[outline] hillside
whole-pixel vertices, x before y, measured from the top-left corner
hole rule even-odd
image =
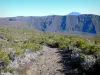
[[[0,75],[74,75],[94,75],[100,73],[100,37],[98,37],[92,36],[94,37],[86,36],[81,36],[71,35],[67,34],[67,35],[59,33],[48,32],[44,32],[38,31],[31,29],[19,29],[10,27],[6,27],[0,26]]]
[[[8,26],[18,28],[27,28],[36,29],[42,31],[56,32],[60,32],[75,33],[81,33],[79,34],[90,33],[100,35],[100,16],[96,15],[88,14],[85,14],[81,15],[69,15],[61,16],[57,15],[45,16],[31,16],[27,17],[21,16],[16,17],[0,18],[0,26]]]

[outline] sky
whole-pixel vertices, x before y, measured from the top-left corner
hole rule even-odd
[[[93,14],[100,15],[100,0],[0,0],[0,17],[7,17],[22,16],[39,16],[54,15],[66,15],[72,12],[78,12],[82,14]]]

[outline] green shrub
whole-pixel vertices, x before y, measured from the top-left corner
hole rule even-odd
[[[47,38],[41,38],[37,37],[33,37],[28,40],[32,43],[41,44],[42,44],[46,42]]]
[[[47,45],[51,47],[58,47],[58,44],[56,40],[52,39],[48,39],[46,42]]]
[[[31,44],[25,44],[21,46],[21,49],[26,49],[39,50],[40,49],[40,45],[39,44],[35,44],[29,43]]]
[[[70,39],[65,38],[68,36],[61,36],[60,38],[56,39],[57,43],[59,44],[59,48],[62,49],[68,48],[66,47],[71,43]]]
[[[12,41],[13,39],[12,35],[10,33],[6,35],[6,38],[9,40],[7,41]]]
[[[16,43],[21,42],[21,40],[17,38],[18,39],[16,39],[12,42]]]
[[[81,53],[80,58],[84,58],[88,55],[85,54],[82,54]]]
[[[67,35],[61,35],[58,37],[62,40],[64,40],[64,39],[68,38]]]
[[[11,72],[15,70],[10,66],[9,66],[5,69],[9,72]]]
[[[5,28],[1,27],[0,30],[0,36],[2,36],[3,40],[5,38],[9,41],[11,41],[13,38],[11,34],[11,30],[9,28],[3,27]]]
[[[82,44],[81,46],[80,44],[80,49],[86,49],[87,45],[86,47],[86,44]]]
[[[66,44],[60,44],[59,47],[60,49],[64,49],[67,48]]]
[[[70,43],[70,39],[67,38],[67,35],[61,35],[59,36],[55,36],[48,38],[47,42],[45,43],[48,45],[52,47],[54,47],[62,49],[68,48],[67,47]]]
[[[6,55],[6,52],[0,52],[0,58],[4,58],[2,57]]]
[[[100,54],[100,47],[96,47],[95,50],[95,52],[96,54]]]
[[[4,67],[0,68],[0,72],[1,71],[11,72],[15,70],[10,66],[8,67]]]
[[[15,54],[20,55],[22,51],[21,49],[17,49],[15,53]]]
[[[7,41],[3,40],[0,40],[0,49],[3,47],[7,47],[8,45]]]
[[[63,41],[59,40],[59,48],[62,49],[66,49],[70,43],[71,42],[67,40]]]
[[[49,40],[45,43],[50,44],[55,44],[56,42],[56,41],[52,39],[47,39]]]
[[[0,52],[0,57],[4,62],[8,63],[10,61],[9,56],[5,53],[7,52]]]
[[[96,52],[96,46],[94,44],[90,44],[90,43],[85,46],[87,46],[86,50],[88,50],[90,54],[91,54]]]
[[[10,62],[10,60],[8,56],[4,56],[3,58],[4,62],[8,62],[6,63]]]
[[[76,42],[76,46],[81,49],[85,49],[86,47],[86,43],[84,39],[80,39]]]
[[[90,49],[95,49],[95,44],[93,44],[89,43],[88,45],[87,43],[87,48]]]

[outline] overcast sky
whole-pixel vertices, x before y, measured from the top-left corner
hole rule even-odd
[[[71,12],[78,12],[84,14],[95,14],[100,15],[100,0],[0,0],[0,17],[5,17],[20,16],[38,16],[53,15],[66,15],[70,13]]]

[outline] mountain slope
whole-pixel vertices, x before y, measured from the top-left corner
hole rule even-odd
[[[77,32],[82,33],[80,32],[84,33],[85,31],[85,33],[100,34],[100,16],[96,15],[88,14],[84,14],[82,15],[76,15],[78,16],[74,15],[70,15],[60,16],[56,15],[48,16],[43,16],[39,17],[35,16],[23,17],[24,16],[14,17],[4,18],[0,18],[0,26],[3,25],[3,26],[7,26],[19,28],[27,28],[36,29],[42,31],[58,32],[67,32],[76,33],[74,32],[79,33]]]

